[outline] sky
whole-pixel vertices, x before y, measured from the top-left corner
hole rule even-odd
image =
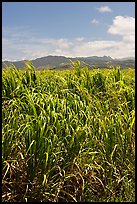
[[[100,56],[111,56],[112,58],[135,57],[135,2],[2,2],[2,60],[16,61],[21,60],[29,59],[29,60],[50,55],[58,56],[75,57]]]

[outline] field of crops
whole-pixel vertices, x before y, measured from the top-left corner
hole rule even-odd
[[[97,69],[89,71],[87,67],[80,67],[80,62],[78,61],[73,64],[73,69],[64,71],[48,70],[36,71],[30,62],[26,63],[26,70],[21,70],[14,67],[8,67],[2,70],[2,178],[2,202],[32,202],[37,201],[46,202],[50,201],[57,202],[118,202],[127,201],[131,202],[135,201],[135,72],[133,68],[125,69],[121,71],[119,67],[101,70]]]

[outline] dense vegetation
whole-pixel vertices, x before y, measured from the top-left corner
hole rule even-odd
[[[36,71],[31,63],[26,63],[26,70],[20,70],[15,67],[8,67],[3,69],[2,76],[2,177],[2,200],[8,202],[22,202],[31,202],[38,201],[45,202],[49,201],[58,202],[65,201],[82,202],[105,201],[103,202],[121,201],[135,201],[135,100],[135,86],[134,69],[126,69],[121,71],[119,67],[108,69],[99,70],[99,69],[89,71],[86,67],[80,68],[80,61],[73,63],[73,70],[58,71],[52,70],[48,70]]]

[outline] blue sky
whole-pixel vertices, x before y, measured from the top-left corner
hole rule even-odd
[[[100,56],[108,55],[114,58],[127,57],[134,57],[135,53],[135,2],[2,2],[2,60],[15,60],[32,59],[49,55],[61,55],[70,57],[83,56],[91,56],[95,55]]]

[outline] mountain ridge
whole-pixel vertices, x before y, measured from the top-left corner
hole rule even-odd
[[[49,55],[47,56],[38,58],[31,60],[10,61],[3,61],[2,64],[2,68],[6,67],[7,66],[5,65],[10,66],[13,64],[18,68],[22,69],[25,68],[25,62],[27,61],[31,61],[36,68],[39,69],[59,69],[59,68],[63,69],[63,65],[64,66],[66,70],[66,66],[68,69],[70,64],[70,60],[74,61],[76,60],[80,60],[81,62],[81,64],[85,64],[90,68],[102,68],[111,66],[118,66],[118,65],[122,68],[131,67],[135,68],[135,59],[130,57],[122,58],[118,59],[114,59],[109,56],[105,56],[101,57],[97,56],[81,57],[73,57],[57,56]]]

